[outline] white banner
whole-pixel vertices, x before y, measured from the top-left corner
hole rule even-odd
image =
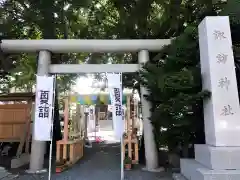
[[[96,124],[95,119],[95,111],[94,106],[90,106],[89,109],[89,115],[88,128],[88,132],[92,132],[96,131],[96,126],[95,122]]]
[[[35,111],[34,132],[34,139],[40,141],[51,141],[52,121],[54,101],[54,76],[37,76],[36,96],[35,103]]]
[[[122,104],[122,86],[121,77],[121,73],[106,73],[108,81],[108,87],[110,95],[112,107],[113,129],[114,127],[115,136],[119,139],[121,139],[123,134],[124,128],[124,121],[122,117],[123,117]]]
[[[108,85],[108,88],[115,87],[122,87],[122,74],[120,73],[106,73]]]

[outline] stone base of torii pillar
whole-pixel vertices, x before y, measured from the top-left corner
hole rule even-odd
[[[232,43],[230,29],[229,18],[225,16],[218,16],[216,17],[206,17],[199,26],[199,39],[201,63],[201,68],[203,83],[203,89],[209,90],[212,93],[211,98],[204,102],[204,114],[205,130],[206,144],[199,145],[195,145],[195,159],[181,159],[180,163],[181,167],[181,174],[174,174],[172,179],[179,180],[240,180],[240,112],[235,69],[233,56]]]

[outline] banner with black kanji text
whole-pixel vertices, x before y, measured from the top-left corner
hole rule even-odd
[[[121,73],[108,73],[106,74],[108,82],[108,87],[110,95],[112,108],[112,113],[113,125],[114,131],[116,138],[121,139],[122,136],[124,131],[124,123],[123,114],[122,95],[122,82]]]
[[[34,139],[40,141],[51,141],[52,131],[53,114],[54,100],[54,89],[55,89],[54,85],[55,77],[53,76],[37,76],[36,94],[35,103],[35,110],[34,131]]]

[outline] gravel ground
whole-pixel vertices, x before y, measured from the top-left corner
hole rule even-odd
[[[120,180],[120,146],[117,144],[102,144],[98,145],[93,145],[93,148],[85,150],[85,157],[72,167],[64,172],[57,174],[52,174],[52,180],[103,180],[101,179],[108,180]],[[141,167],[137,166],[130,171],[125,171],[125,180],[171,180],[171,173],[164,172],[160,173],[153,173],[141,171]],[[1,179],[0,180],[12,180],[10,179],[19,180],[48,180],[47,174],[36,175],[22,174],[17,176],[12,175]]]

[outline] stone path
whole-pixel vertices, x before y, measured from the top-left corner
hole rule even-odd
[[[109,180],[120,180],[120,146],[117,144],[102,144],[100,145],[93,145],[93,148],[89,149],[86,149],[85,154],[85,158],[65,172],[58,174],[52,174],[52,180],[102,180],[100,179]],[[152,173],[141,171],[139,167],[135,167],[130,171],[125,171],[125,180],[172,180],[171,174],[166,172],[158,173]],[[36,175],[22,174],[17,177],[13,178],[16,180],[47,180],[47,174]],[[1,180],[11,180],[10,176],[9,178],[0,179]]]
[[[16,179],[14,178],[18,177],[18,175],[9,173],[5,168],[1,167],[0,168],[0,180],[7,180]]]

